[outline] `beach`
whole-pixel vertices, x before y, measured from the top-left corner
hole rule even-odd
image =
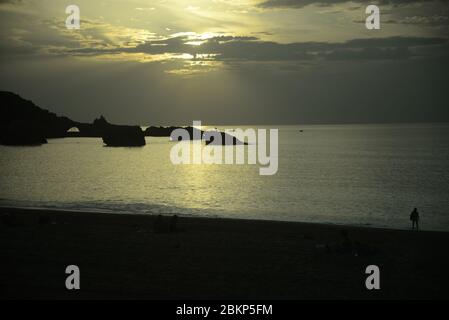
[[[178,217],[176,232],[169,232],[164,227],[169,225],[170,216],[163,216],[163,230],[155,232],[154,225],[155,216],[42,210],[36,209],[1,208],[0,241],[1,268],[0,279],[0,295],[2,299],[262,299],[448,299],[449,271],[449,232],[411,231],[308,223],[185,217]],[[65,286],[67,265],[77,265],[80,270],[80,290],[67,290]],[[380,270],[380,290],[367,290],[365,268],[370,265],[377,265]],[[347,251],[343,244],[345,238],[355,245]]]

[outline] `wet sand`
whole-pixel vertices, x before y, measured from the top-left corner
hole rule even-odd
[[[5,299],[120,299],[358,299],[388,299],[449,298],[449,233],[422,231],[418,232],[303,223],[179,217],[178,225],[180,232],[153,232],[153,216],[0,208],[0,298]],[[79,266],[81,273],[81,290],[70,291],[65,288],[65,267],[72,264]],[[367,290],[365,286],[365,268],[372,264],[380,266],[380,290]],[[346,230],[353,249],[348,250],[343,244],[342,230]],[[169,217],[164,217],[164,226],[168,225]]]

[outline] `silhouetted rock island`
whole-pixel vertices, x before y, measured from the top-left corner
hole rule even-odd
[[[145,136],[160,137],[171,137],[173,131],[177,129],[185,129],[189,134],[190,139],[194,141],[195,137],[204,138],[206,145],[248,145],[235,137],[224,132],[217,131],[221,136],[221,143],[215,140],[211,131],[204,131],[191,126],[186,127],[182,127],[170,126],[166,127],[158,126],[160,127],[150,126],[145,131]]]
[[[142,146],[146,145],[144,133],[139,126],[135,126],[115,125],[109,124],[103,116],[102,116],[94,121],[93,125],[101,134],[104,143],[108,146],[116,147],[127,146],[133,147],[134,146]]]
[[[240,141],[235,137],[223,132],[219,132],[222,139],[221,143],[215,140],[209,132],[201,130],[191,126],[187,127],[178,127],[174,126],[164,127],[149,126],[144,132],[139,126],[117,125],[110,123],[102,116],[91,123],[85,123],[73,121],[67,117],[59,116],[47,110],[40,108],[31,101],[23,99],[18,95],[10,92],[0,91],[0,144],[7,145],[39,145],[47,143],[47,139],[55,138],[78,137],[89,137],[102,138],[104,143],[108,146],[127,146],[132,147],[146,145],[145,136],[160,137],[170,137],[175,129],[185,129],[189,134],[191,140],[203,137],[207,145],[224,145],[228,144],[232,145],[247,144]]]
[[[204,137],[206,145],[216,145],[214,146],[221,145],[245,145],[249,144],[241,141],[234,136],[228,134],[224,132],[218,132],[219,135],[221,135],[221,141],[216,139],[214,135],[209,131],[208,133],[207,131]]]
[[[149,126],[145,131],[145,135],[147,136],[156,137],[169,137],[171,136],[173,131],[177,129],[183,129],[187,130],[190,136],[191,140],[192,140],[197,136],[201,138],[205,132],[201,130],[190,126],[187,127],[175,126],[162,127],[162,126],[157,127],[153,126]]]
[[[65,117],[61,117],[37,106],[33,102],[23,99],[18,95],[10,92],[0,91],[0,144],[7,145],[40,145],[46,143],[48,138],[83,137],[95,137],[102,138],[105,144],[109,146],[141,146],[145,145],[145,139],[144,134],[139,126],[126,126],[109,124],[103,116],[95,120],[92,124],[77,122]],[[76,132],[68,131],[73,128],[78,128]]]

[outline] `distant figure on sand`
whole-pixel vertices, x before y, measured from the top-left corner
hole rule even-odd
[[[412,230],[415,229],[415,225],[416,226],[416,230],[419,230],[419,214],[417,208],[414,208],[410,215],[410,219],[412,222]]]

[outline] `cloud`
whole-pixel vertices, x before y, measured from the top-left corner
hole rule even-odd
[[[415,16],[407,17],[400,19],[392,19],[383,21],[383,23],[394,24],[417,25],[427,26],[434,27],[449,26],[449,17],[447,16],[436,15],[434,16]]]
[[[326,6],[351,2],[360,3],[373,4],[373,1],[369,0],[267,0],[259,4],[259,7],[268,8],[302,8],[309,5]],[[390,5],[401,5],[413,3],[419,3],[440,1],[442,2],[446,0],[376,0],[375,3],[383,5],[389,4]]]
[[[107,49],[134,47],[141,43],[145,43],[148,40],[155,37],[155,34],[145,29],[130,28],[113,25],[104,21],[85,18],[82,21],[82,28],[79,30],[68,30],[65,26],[64,20],[60,18],[42,18],[38,16],[21,12],[10,12],[7,14],[3,14],[0,32],[1,39],[0,44],[0,56],[5,57],[24,56],[29,55],[38,56],[66,55],[72,49],[80,49],[84,48],[97,49]]]
[[[406,59],[421,56],[415,49],[421,47],[435,48],[436,53],[442,45],[447,44],[447,39],[443,38],[411,37],[399,37],[377,38],[355,39],[344,42],[302,42],[285,44],[267,41],[262,41],[254,37],[219,36],[204,40],[200,45],[192,45],[192,36],[181,35],[172,38],[150,41],[131,48],[120,48],[108,49],[94,48],[74,49],[69,52],[74,55],[93,55],[126,53],[154,55],[189,55],[192,60],[237,61],[273,62],[292,61],[355,60],[389,60]]]
[[[424,56],[423,50],[416,50],[417,47],[426,47],[425,55],[441,54],[440,47],[446,43],[446,38],[437,36],[419,37],[400,36],[380,38],[355,39],[344,42],[295,42],[285,43],[263,40],[258,36],[262,33],[251,33],[247,35],[233,35],[225,33],[203,33],[187,32],[177,33],[170,36],[162,36],[142,29],[119,27],[100,20],[83,19],[81,30],[74,31],[66,29],[62,20],[51,18],[44,20],[35,17],[31,28],[21,30],[13,28],[18,20],[24,25],[32,16],[11,13],[3,23],[5,27],[0,34],[4,36],[1,44],[2,56],[68,56],[102,60],[151,62],[158,61],[182,61],[186,64],[195,65],[197,69],[210,68],[213,62],[230,64],[244,62],[313,62],[343,60],[351,61],[384,60],[403,60]],[[398,16],[389,19],[402,18]]]

